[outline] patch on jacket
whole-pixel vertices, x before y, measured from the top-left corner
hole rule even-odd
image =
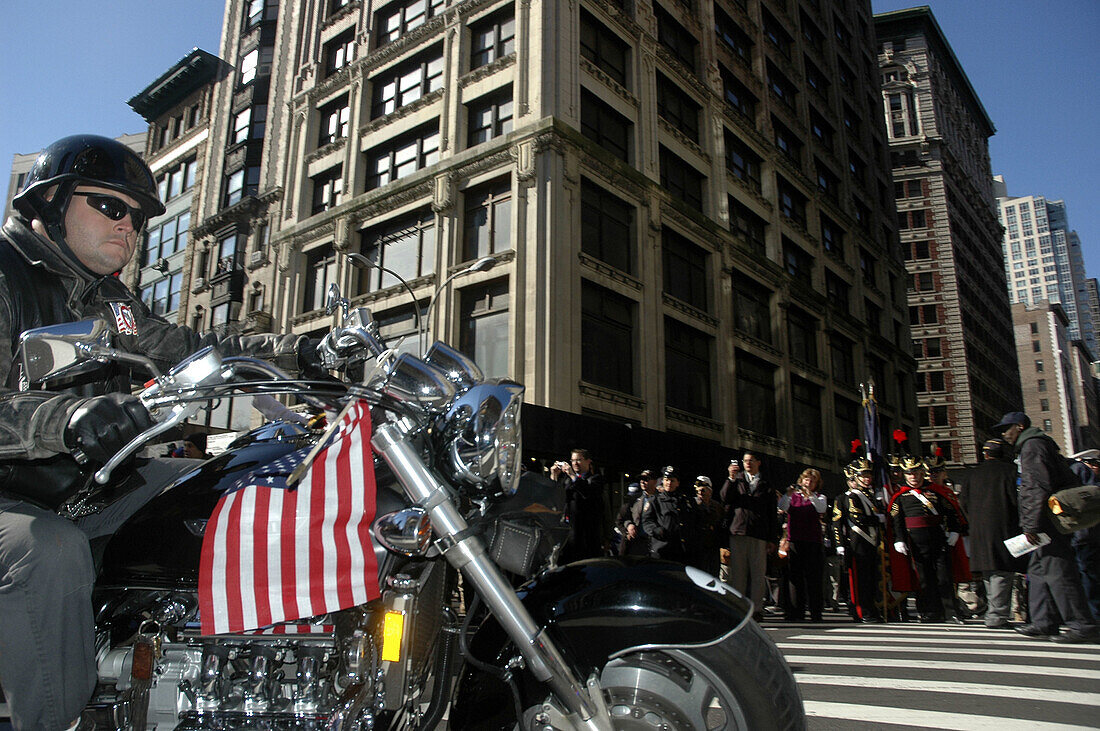
[[[115,317],[115,322],[118,333],[124,335],[137,335],[137,324],[130,305],[120,302],[109,302]]]

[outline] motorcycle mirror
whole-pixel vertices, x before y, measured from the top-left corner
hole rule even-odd
[[[326,302],[326,314],[331,315],[339,309],[343,317],[347,318],[350,308],[350,301],[346,298],[342,297],[339,286],[334,282],[329,285]]]
[[[430,547],[432,527],[426,510],[417,506],[386,514],[376,519],[372,526],[372,534],[383,547],[390,552],[409,557],[421,557],[427,554]]]
[[[106,321],[98,318],[31,329],[23,332],[20,342],[24,372],[28,380],[34,383],[61,376],[70,376],[91,372],[103,365],[90,351],[96,347],[108,347],[110,330]]]

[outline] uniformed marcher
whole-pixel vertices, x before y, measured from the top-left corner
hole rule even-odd
[[[650,539],[650,553],[652,557],[681,562],[685,562],[687,558],[684,538],[685,524],[691,525],[692,507],[684,497],[678,494],[679,480],[676,469],[672,466],[666,466],[663,472],[662,480],[652,501],[642,516],[644,530]]]
[[[872,465],[868,459],[859,456],[843,469],[849,489],[835,498],[831,526],[832,533],[838,553],[842,556],[847,573],[849,589],[849,611],[855,621],[869,623],[882,621],[882,616],[876,604],[880,591],[882,572],[879,550],[884,514],[882,503],[873,495]]]
[[[959,541],[960,520],[951,503],[936,492],[926,480],[926,470],[922,459],[907,456],[900,462],[907,484],[890,500],[889,517],[893,533],[892,540],[893,577],[897,588],[899,574],[905,573],[903,556],[909,558],[917,580],[917,607],[921,622],[940,622],[947,620],[957,623],[963,623],[956,612],[950,550]]]

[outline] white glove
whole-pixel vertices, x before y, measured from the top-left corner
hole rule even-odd
[[[906,545],[903,541],[899,541],[894,543],[894,547],[895,551],[904,555],[908,555],[908,550]]]
[[[836,554],[839,556],[843,557],[845,554],[845,548],[841,546],[837,546],[839,547],[836,547]]]
[[[957,542],[959,538],[959,533],[955,532],[949,532],[947,535],[947,545],[952,548]]]

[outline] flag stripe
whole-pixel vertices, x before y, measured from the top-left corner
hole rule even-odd
[[[319,452],[295,488],[286,488],[285,478],[306,453],[305,449],[253,471],[222,496],[207,526],[200,563],[200,609],[203,633],[240,632],[323,614],[360,604],[379,596],[377,567],[369,530],[375,511],[375,480],[370,442],[369,408],[360,403],[348,410],[330,444]],[[301,629],[275,629],[272,633],[297,632]]]

